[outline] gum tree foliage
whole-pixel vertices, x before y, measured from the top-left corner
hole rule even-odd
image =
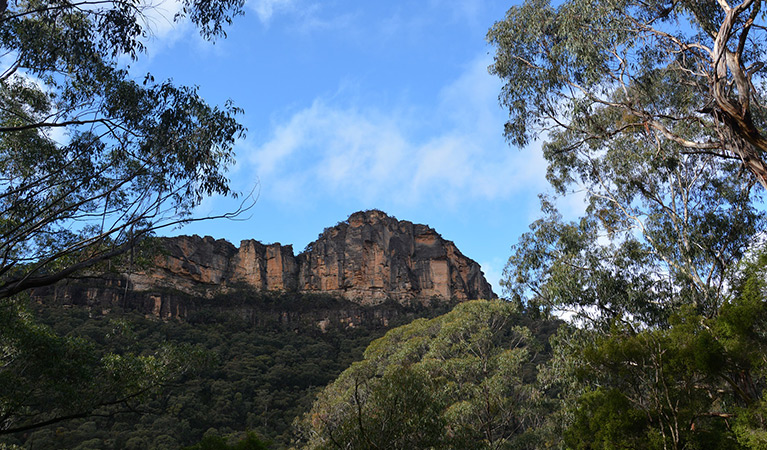
[[[121,253],[152,231],[191,220],[190,212],[207,195],[232,193],[224,173],[233,161],[232,145],[245,129],[234,119],[239,110],[230,103],[220,107],[207,105],[194,87],[177,86],[168,81],[156,82],[150,74],[136,81],[117,63],[138,58],[151,34],[151,2],[135,0],[94,1],[84,0],[19,0],[0,2],[0,206],[0,297],[7,297],[31,288],[47,285],[94,264]],[[223,27],[242,11],[243,0],[183,0],[183,7],[175,19],[187,18],[198,26],[203,38],[211,39],[224,35]]]
[[[556,8],[541,0],[532,0],[509,10],[506,19],[495,24],[487,36],[498,49],[490,70],[506,82],[500,97],[511,113],[505,133],[512,144],[523,145],[543,133],[549,180],[558,195],[578,190],[586,193],[587,215],[578,223],[563,223],[551,202],[544,199],[544,216],[519,243],[507,269],[507,284],[513,293],[536,292],[543,301],[569,307],[596,306],[601,315],[633,314],[650,321],[662,320],[677,304],[692,303],[714,315],[731,269],[764,225],[764,213],[753,206],[764,191],[751,188],[755,180],[765,184],[762,154],[764,111],[759,99],[762,83],[764,20],[759,0],[730,7],[724,2],[649,2],[586,0],[569,1]],[[573,296],[556,287],[561,282],[583,290]]]
[[[511,143],[519,146],[541,137],[548,166],[547,177],[557,195],[582,192],[587,206],[581,219],[564,221],[550,197],[542,196],[543,215],[518,242],[505,270],[505,282],[510,294],[552,308],[575,311],[579,326],[569,331],[564,328],[555,341],[555,357],[545,371],[548,382],[562,393],[556,424],[549,422],[551,448],[763,448],[766,427],[763,410],[764,299],[744,301],[744,258],[766,225],[761,203],[767,182],[765,168],[764,50],[765,20],[762,1],[743,2],[570,0],[555,7],[543,0],[530,0],[509,10],[505,19],[495,24],[487,36],[498,49],[490,70],[506,82],[499,98],[511,113],[504,132]]]
[[[767,412],[765,400],[767,379],[767,309],[765,302],[765,266],[767,258],[763,255],[744,264],[741,273],[734,282],[732,299],[722,305],[715,317],[703,317],[690,306],[681,307],[669,318],[669,326],[637,329],[625,321],[613,320],[607,333],[594,333],[592,329],[564,326],[555,340],[555,356],[541,378],[545,384],[559,385],[565,406],[550,418],[546,427],[549,435],[563,437],[566,448],[583,449],[641,448],[654,449],[712,448],[723,449],[762,449],[767,445]],[[560,440],[550,438],[551,447],[556,447]]]
[[[385,448],[396,449],[419,448],[530,448],[529,431],[535,426],[538,394],[532,384],[539,355],[529,329],[522,325],[522,315],[511,302],[500,301],[474,301],[460,304],[451,312],[431,320],[421,319],[390,331],[366,349],[364,360],[355,363],[320,393],[311,410],[297,425],[307,448],[327,449],[340,448]]]
[[[222,107],[209,106],[198,94],[196,88],[173,85],[170,81],[157,82],[149,75],[137,82],[118,64],[140,57],[144,40],[150,38],[150,3],[136,0],[2,0],[0,8],[0,434],[26,431],[78,417],[133,411],[148,397],[194,367],[194,353],[165,347],[139,355],[131,352],[106,352],[81,339],[58,336],[47,327],[37,325],[24,306],[27,290],[50,284],[123,253],[156,230],[193,220],[190,214],[203,197],[214,194],[232,195],[224,172],[233,161],[232,147],[245,129],[234,119],[239,110],[230,103]],[[242,11],[243,0],[181,0],[182,8],[175,19],[188,18],[196,25],[205,39],[223,36],[223,27]]]
[[[570,131],[568,142],[548,150],[550,155],[557,150],[565,159],[592,145],[600,148],[600,142],[617,140],[625,135],[642,137],[647,146],[658,148],[674,143],[679,154],[712,155],[723,161],[735,158],[762,186],[767,187],[767,174],[763,154],[767,149],[767,141],[764,136],[765,110],[761,98],[765,60],[764,43],[765,36],[763,2],[758,0],[702,2],[696,1],[573,0],[554,8],[545,0],[532,0],[509,10],[506,18],[491,29],[488,37],[499,49],[492,71],[507,81],[500,98],[512,114],[505,133],[514,144],[523,145],[542,127]]]

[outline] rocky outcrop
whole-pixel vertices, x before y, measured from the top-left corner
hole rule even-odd
[[[133,290],[144,291],[160,288],[176,289],[189,294],[201,294],[207,296],[237,287],[245,286],[259,290],[284,291],[296,291],[298,268],[296,258],[290,245],[284,246],[278,243],[266,245],[254,240],[243,240],[239,248],[222,239],[217,240],[209,236],[202,238],[196,235],[160,239],[160,248],[151,268],[146,270],[128,274]]]
[[[332,294],[362,305],[375,305],[391,299],[404,306],[427,305],[434,299],[461,301],[471,299],[495,297],[478,264],[462,254],[451,241],[444,240],[436,231],[427,226],[399,220],[380,211],[374,210],[352,214],[348,220],[327,229],[300,254],[294,255],[291,245],[265,244],[252,240],[242,241],[239,248],[223,240],[216,240],[210,237],[184,236],[162,239],[162,249],[152,269],[128,275],[134,290],[145,291],[167,288],[197,295],[211,296],[237,288],[245,287],[259,290]]]
[[[375,210],[352,214],[347,221],[325,230],[298,258],[299,272],[298,283],[299,289],[304,292],[325,292],[339,295],[350,300],[365,304],[377,304],[389,298],[403,304],[409,304],[415,301],[422,303],[430,299],[463,300],[495,297],[478,264],[462,254],[451,241],[444,240],[436,231],[427,226],[398,220],[380,211]]]

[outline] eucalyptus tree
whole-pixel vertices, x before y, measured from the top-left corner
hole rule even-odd
[[[575,242],[553,236],[575,230],[556,220],[557,214],[549,204],[547,218],[533,225],[533,232],[519,244],[520,255],[532,245],[528,238],[534,239],[540,269],[551,275],[557,270],[638,278],[641,285],[632,298],[614,302],[605,294],[588,301],[607,313],[642,314],[689,301],[712,314],[721,300],[728,273],[764,225],[764,213],[756,206],[764,190],[751,188],[756,181],[764,185],[761,131],[765,124],[765,111],[759,100],[763,85],[764,31],[760,1],[747,1],[732,7],[724,3],[573,0],[555,8],[545,1],[531,0],[509,10],[506,18],[493,26],[487,37],[498,48],[491,71],[506,81],[500,98],[511,114],[504,130],[510,142],[521,146],[540,134],[545,141],[543,148],[548,164],[548,178],[558,195],[577,190],[585,192],[588,205],[584,221],[576,225],[581,247],[589,245],[593,252],[561,248]],[[511,289],[539,291],[545,299],[556,294],[542,291],[547,275],[532,277],[525,272],[534,259],[524,263],[515,259],[508,268]],[[559,297],[558,302],[572,305],[576,300]]]
[[[679,307],[669,318],[667,326],[637,328],[630,321],[612,320],[608,329],[599,332],[583,327],[563,326],[554,340],[554,356],[541,375],[543,386],[555,386],[560,394],[561,405],[544,427],[547,441],[553,448],[600,449],[625,448],[650,449],[716,448],[721,449],[762,449],[767,445],[767,408],[767,310],[764,297],[766,256],[763,252],[756,260],[747,262],[734,281],[731,296],[714,317],[704,317],[689,305]]]
[[[744,259],[766,225],[761,203],[767,182],[765,167],[764,47],[767,28],[761,1],[730,2],[601,0],[569,0],[554,6],[544,0],[529,0],[513,8],[489,31],[488,38],[498,48],[490,71],[506,82],[499,98],[511,114],[504,131],[511,144],[520,145],[542,138],[548,178],[557,196],[579,191],[585,195],[586,211],[577,221],[564,220],[549,197],[543,197],[543,215],[515,246],[504,275],[510,293],[551,308],[572,309],[583,320],[578,327],[565,327],[558,337],[548,379],[562,391],[561,434],[572,448],[762,448],[766,426],[762,414],[765,377],[758,355],[764,350],[764,295],[744,307],[741,290]],[[753,361],[742,360],[734,348],[754,349]]]
[[[511,302],[497,301],[474,301],[460,304],[451,312],[431,320],[420,319],[390,331],[366,349],[364,360],[355,363],[320,393],[311,410],[297,423],[306,447],[320,449],[345,448],[477,448],[490,449],[513,448],[534,448],[531,431],[542,415],[535,413],[543,406],[533,385],[535,366],[541,360],[540,349],[522,315]]]
[[[193,87],[177,86],[169,81],[157,81],[149,74],[138,81],[122,66],[140,56],[151,33],[150,2],[138,0],[2,0],[0,10],[0,434],[26,431],[78,417],[134,411],[139,403],[191,369],[194,358],[182,351],[162,348],[151,354],[108,353],[81,339],[59,336],[36,323],[22,302],[30,289],[48,285],[126,252],[158,229],[195,220],[190,214],[206,195],[234,195],[225,174],[233,159],[233,146],[245,129],[235,120],[239,110],[230,102],[221,107],[208,105]],[[224,27],[243,11],[244,0],[179,0],[180,9],[174,20],[189,19],[207,40],[224,36]]]
[[[53,283],[77,271],[121,253],[157,229],[193,220],[190,214],[205,196],[233,194],[225,174],[233,159],[233,145],[245,130],[234,117],[240,111],[230,102],[221,107],[208,105],[194,87],[177,86],[168,81],[157,81],[149,74],[138,81],[121,65],[139,57],[152,33],[151,2],[136,0],[91,1],[87,0],[13,0],[0,3],[0,50],[2,54],[0,80],[0,297],[7,297],[31,288]],[[242,11],[244,0],[183,0],[175,20],[187,18],[197,25],[203,37],[211,39],[224,35],[223,27]]]
[[[660,148],[673,143],[681,154],[714,156],[723,161],[735,158],[752,175],[752,179],[767,187],[767,172],[763,155],[767,148],[765,136],[765,106],[761,103],[765,66],[763,1],[747,0],[730,5],[728,1],[706,2],[689,1],[573,0],[554,8],[545,0],[532,0],[509,10],[506,19],[497,23],[490,31],[488,39],[499,47],[491,70],[506,81],[501,98],[512,116],[506,127],[506,136],[516,144],[524,144],[542,127],[571,131],[570,140],[558,146],[561,152],[570,154],[596,142],[613,141],[625,136],[642,137],[648,146]]]

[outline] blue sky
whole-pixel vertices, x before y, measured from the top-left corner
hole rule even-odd
[[[230,173],[233,188],[242,192],[258,186],[258,201],[244,221],[208,221],[190,225],[173,233],[208,235],[238,243],[243,239],[292,244],[297,254],[321,232],[359,210],[378,208],[398,218],[432,226],[469,257],[478,261],[499,295],[498,281],[511,247],[539,214],[537,194],[546,189],[544,164],[536,143],[527,149],[511,148],[502,136],[506,113],[498,104],[501,82],[486,73],[494,50],[484,41],[487,30],[512,5],[505,1],[432,0],[375,2],[292,0],[248,0],[246,13],[227,29],[228,37],[211,43],[202,40],[189,25],[172,23],[153,12],[154,37],[148,42],[148,55],[130,67],[137,78],[150,71],[157,79],[171,78],[178,84],[196,85],[210,103],[221,104],[229,98],[246,112],[239,118],[248,129],[247,137],[236,145],[237,163]],[[198,215],[222,213],[237,206],[234,201],[212,197],[199,206]],[[169,0],[158,6],[171,18],[176,4]]]

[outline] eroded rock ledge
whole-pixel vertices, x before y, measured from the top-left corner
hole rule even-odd
[[[133,290],[144,291],[169,288],[192,294],[209,296],[245,287],[261,290],[309,293],[325,293],[339,296],[362,305],[376,305],[390,299],[405,306],[426,305],[433,299],[460,301],[496,297],[477,263],[463,255],[452,242],[444,239],[431,227],[395,219],[378,210],[353,213],[347,220],[327,229],[303,252],[295,255],[291,245],[263,244],[254,240],[243,240],[238,248],[226,241],[209,237],[183,236],[162,239],[163,253],[155,258],[155,268],[128,275]]]

